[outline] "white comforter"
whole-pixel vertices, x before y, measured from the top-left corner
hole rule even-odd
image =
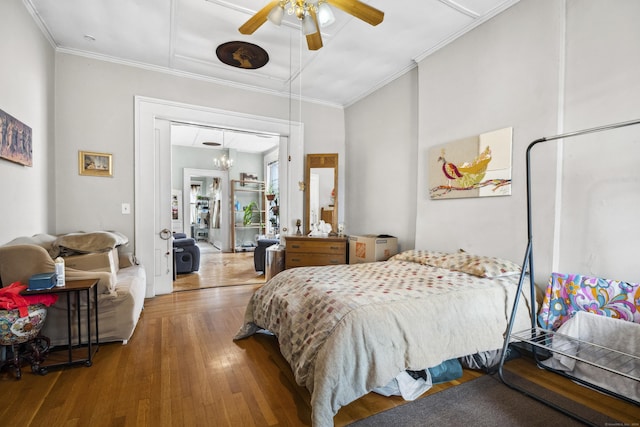
[[[310,390],[313,426],[333,426],[333,418],[340,408],[378,387],[386,385],[399,373],[407,369],[418,370],[435,366],[449,359],[479,352],[501,348],[517,285],[518,275],[490,279],[407,261],[388,261],[374,263],[336,266],[298,268],[281,272],[254,294],[247,307],[244,325],[234,339],[245,338],[264,328],[278,337],[281,352],[292,368],[296,381]],[[524,295],[514,331],[531,327]]]

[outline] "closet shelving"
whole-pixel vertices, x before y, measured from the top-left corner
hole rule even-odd
[[[267,210],[267,202],[265,194],[265,181],[255,180],[239,179],[241,180],[231,180],[231,188],[232,214],[231,240],[234,253],[255,250],[254,241],[255,234],[259,235],[264,234],[266,221]],[[253,202],[255,206],[251,211],[250,218],[245,222],[245,207],[250,205]]]
[[[503,368],[507,354],[507,349],[510,344],[524,343],[529,346],[539,367],[566,377],[574,381],[625,401],[640,406],[640,402],[634,400],[564,371],[554,369],[541,364],[541,357],[545,359],[554,354],[559,354],[568,358],[605,371],[611,375],[640,382],[637,369],[640,364],[640,356],[623,352],[543,328],[537,326],[536,304],[531,304],[531,329],[513,332],[513,325],[515,321],[523,286],[528,275],[531,301],[535,301],[536,287],[534,280],[533,265],[532,203],[531,196],[531,151],[534,146],[544,142],[567,139],[591,133],[600,132],[640,124],[640,119],[538,139],[530,143],[526,151],[527,216],[528,232],[528,241],[517,291],[505,338],[498,370],[500,378],[506,385],[563,413],[588,425],[594,425],[589,421],[559,405],[517,385],[505,378]],[[561,338],[563,346],[551,346],[555,338]]]

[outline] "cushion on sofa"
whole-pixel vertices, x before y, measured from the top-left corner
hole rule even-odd
[[[14,239],[3,245],[5,246],[9,246],[29,244],[39,246],[43,248],[50,253],[53,247],[53,243],[58,237],[54,235],[46,234],[36,234],[30,237],[28,236],[22,236]]]
[[[53,272],[55,271],[55,263],[48,253],[43,247],[32,244],[16,244],[0,246],[0,280],[3,287],[15,282],[28,283],[30,277],[35,274]],[[110,293],[114,292],[115,286],[115,275],[107,272],[88,272],[65,267],[65,280],[79,280],[91,278],[98,278],[98,293]]]
[[[104,271],[112,273],[117,273],[119,269],[119,257],[117,247],[105,252],[92,253],[73,255],[64,257],[65,265],[67,267],[85,271]]]
[[[54,251],[58,249],[58,254],[51,254],[54,258],[59,255],[70,255],[80,253],[86,253],[105,252],[128,243],[128,238],[120,233],[111,231],[95,231],[97,232],[79,233],[70,233],[59,236],[52,244]]]

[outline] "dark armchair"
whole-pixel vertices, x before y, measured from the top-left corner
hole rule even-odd
[[[254,251],[254,265],[255,271],[260,272],[265,272],[266,249],[271,246],[280,242],[279,239],[259,239],[257,242],[257,246]]]
[[[173,248],[175,264],[175,270],[176,274],[184,274],[193,272],[199,270],[200,258],[200,250],[196,243],[195,239],[189,238],[183,233],[174,233]]]

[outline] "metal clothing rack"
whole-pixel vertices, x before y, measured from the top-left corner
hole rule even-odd
[[[572,345],[580,345],[580,354],[549,346],[555,336],[561,335],[556,332],[538,327],[537,320],[536,305],[531,303],[531,328],[526,330],[513,332],[513,326],[523,286],[528,272],[531,302],[536,300],[533,261],[533,243],[531,197],[531,168],[530,155],[532,148],[540,143],[568,138],[640,124],[639,119],[548,137],[544,137],[531,142],[526,151],[526,175],[528,242],[519,279],[518,288],[506,333],[498,370],[500,378],[506,385],[559,411],[588,425],[594,425],[589,421],[549,400],[535,394],[507,380],[504,375],[503,369],[509,344],[517,342],[526,343],[531,346],[531,350],[538,367],[554,372],[589,387],[636,405],[640,406],[640,402],[601,387],[563,371],[557,370],[541,364],[540,355],[549,356],[556,353],[606,371],[612,374],[640,382],[640,378],[635,374],[631,374],[633,366],[640,366],[640,356],[629,354],[564,335],[561,337]],[[605,354],[610,356],[612,354],[616,355],[614,364],[603,365],[599,362]]]

